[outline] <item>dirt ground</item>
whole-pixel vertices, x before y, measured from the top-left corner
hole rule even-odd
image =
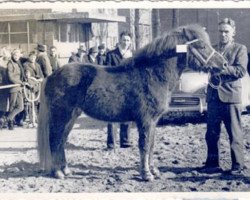
[[[192,191],[207,192],[225,192],[232,191],[237,192],[241,191],[250,192],[250,178],[241,176],[236,177],[228,174],[207,174],[197,171],[196,167],[202,166],[206,154],[205,139],[206,123],[201,123],[197,124],[189,123],[178,125],[171,124],[157,128],[155,152],[155,161],[158,166],[161,173],[161,178],[150,182],[142,182],[139,176],[138,170],[139,164],[139,154],[137,146],[138,134],[134,125],[131,130],[134,144],[133,148],[123,149],[117,148],[115,152],[106,150],[106,123],[94,120],[81,115],[73,129],[68,140],[66,153],[69,165],[73,173],[66,180],[59,180],[51,178],[46,174],[40,171],[38,164],[36,145],[36,133],[35,129],[29,128],[16,128],[13,132],[5,129],[0,131],[0,193],[14,193],[18,192],[27,193],[71,193],[94,192],[188,192]],[[228,137],[223,126],[222,132],[221,149],[221,165],[225,170],[230,168]],[[243,124],[245,135],[245,158],[247,166],[250,167],[250,122],[250,115],[243,115]]]

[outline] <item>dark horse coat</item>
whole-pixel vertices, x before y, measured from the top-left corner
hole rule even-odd
[[[81,111],[94,118],[111,122],[121,122],[134,121],[137,126],[139,134],[139,145],[141,161],[141,175],[143,180],[151,180],[159,174],[153,163],[154,129],[162,113],[168,109],[168,100],[177,80],[185,67],[187,62],[189,66],[196,70],[207,70],[213,66],[216,68],[222,68],[225,61],[222,56],[215,52],[210,43],[209,37],[202,27],[195,25],[189,25],[172,31],[157,39],[140,50],[131,58],[124,60],[119,66],[113,67],[105,67],[96,65],[75,63],[66,65],[47,78],[43,86],[41,97],[41,105],[39,113],[38,136],[38,146],[40,161],[42,168],[52,171],[54,176],[58,178],[63,178],[68,172],[64,148],[68,135]],[[188,54],[180,53],[176,53],[176,44],[188,44]]]

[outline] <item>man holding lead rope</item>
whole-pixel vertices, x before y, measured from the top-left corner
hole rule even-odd
[[[248,61],[247,49],[244,45],[234,42],[235,30],[235,22],[229,18],[225,18],[219,22],[219,44],[214,48],[221,53],[228,62],[228,64],[223,71],[218,74],[211,72],[211,74],[207,90],[208,113],[207,118],[207,130],[205,138],[208,149],[206,162],[203,168],[205,170],[209,173],[213,173],[222,172],[219,163],[219,143],[221,128],[221,123],[223,122],[229,136],[232,166],[230,173],[236,175],[242,175],[245,169],[244,156],[243,152],[244,150],[242,125],[241,124],[241,92],[242,94],[241,78],[245,75]]]

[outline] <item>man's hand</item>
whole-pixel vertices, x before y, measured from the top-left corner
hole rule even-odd
[[[26,88],[31,90],[32,88],[33,90],[33,86],[26,82],[25,81],[24,85]]]

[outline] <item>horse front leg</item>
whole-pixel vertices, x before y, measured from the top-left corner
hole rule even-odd
[[[148,181],[152,181],[154,180],[154,176],[151,172],[150,167],[150,156],[152,148],[152,140],[154,132],[153,131],[153,124],[149,122],[142,122],[144,123],[139,123],[137,124],[139,135],[139,141],[140,159],[140,174],[143,180]]]
[[[156,128],[156,124],[153,128],[152,126],[152,132],[150,142],[151,140],[150,144],[151,144],[150,148],[149,163],[150,167],[150,171],[154,176],[156,178],[160,178],[160,173],[159,169],[155,166],[154,161],[153,154],[154,156],[154,146],[155,140]]]

